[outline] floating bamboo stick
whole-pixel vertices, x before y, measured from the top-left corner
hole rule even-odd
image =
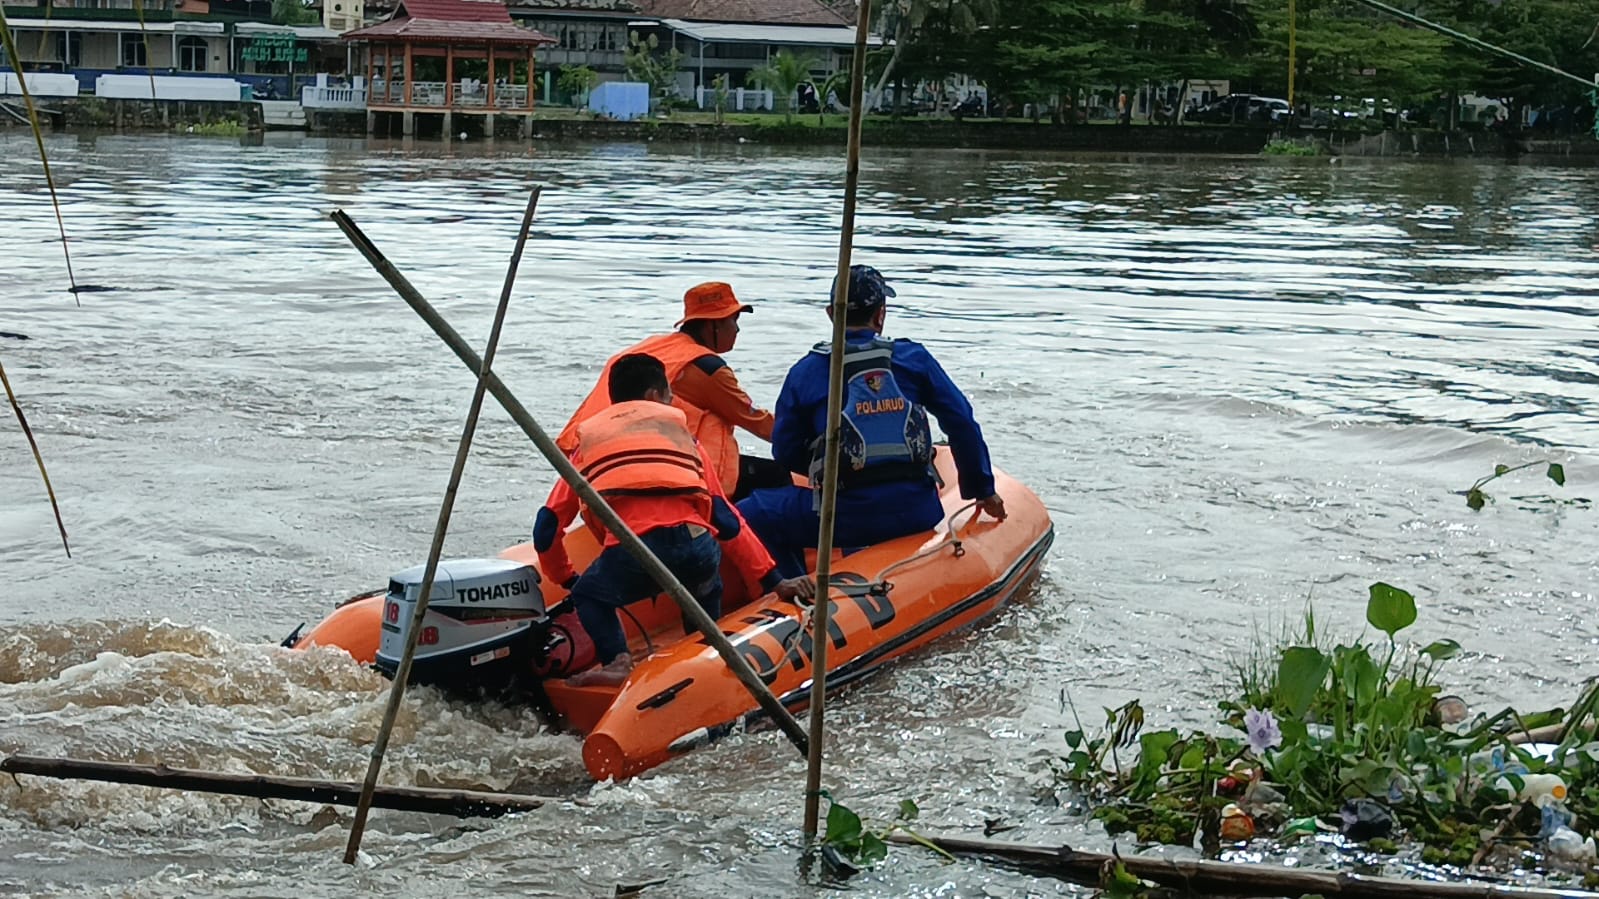
[[[817,568],[817,598],[811,614],[811,630],[814,635],[826,635],[830,610],[830,569],[840,462],[840,417],[843,398],[844,351],[854,220],[858,188],[867,37],[870,27],[871,0],[859,0],[851,78],[845,191],[836,274],[831,304],[832,320],[832,352],[830,356],[823,483],[819,516]],[[809,745],[804,806],[803,833],[808,848],[818,832],[825,712],[828,639],[812,639],[812,671],[809,708]]]
[[[1090,885],[1100,885],[1105,867],[1119,861],[1128,873],[1153,883],[1182,890],[1187,894],[1241,896],[1300,896],[1309,894],[1366,899],[1560,899],[1599,899],[1599,893],[1578,890],[1536,889],[1477,882],[1435,882],[1268,865],[1110,855],[1074,850],[1068,846],[1037,846],[989,840],[924,836],[920,838],[945,852],[987,856],[1024,869],[1072,882]],[[897,832],[889,836],[889,841],[912,844],[922,840]]]
[[[617,539],[678,605],[687,619],[698,629],[752,696],[802,754],[807,753],[807,735],[786,707],[774,696],[705,610],[581,475],[500,378],[491,371],[483,377],[488,389],[554,468]],[[342,209],[329,215],[380,275],[471,370],[482,371],[481,361],[461,336],[371,242]]]
[[[0,760],[0,772],[73,780],[87,780],[190,791],[352,806],[361,799],[362,785],[352,782],[265,775],[247,775],[149,765],[16,755]],[[431,788],[378,786],[370,799],[372,806],[394,810],[453,815],[459,817],[495,817],[511,812],[536,809],[547,803],[569,801],[558,798],[519,794]]]
[[[486,377],[490,374],[526,242],[541,191],[535,186],[529,198],[505,276],[474,392],[463,426],[449,480],[437,517],[434,534],[425,566],[422,587],[411,614],[401,658],[391,684],[387,706],[372,751],[369,765],[347,844],[344,862],[352,865],[357,858],[372,796],[412,667],[416,646],[430,599],[452,512],[472,444],[486,389]]]

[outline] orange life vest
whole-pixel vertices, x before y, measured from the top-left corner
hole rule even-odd
[[[577,427],[580,472],[603,497],[650,496],[689,498],[703,513],[704,519],[709,520],[711,499],[700,456],[682,411],[653,401],[630,401],[611,405]],[[585,514],[586,521],[595,517]]]
[[[651,337],[613,356],[607,362],[598,383],[580,405],[556,440],[557,445],[570,456],[578,446],[578,426],[610,405],[609,380],[612,365],[623,356],[636,353],[648,354],[662,362],[669,383],[674,383],[685,368],[699,358],[713,354],[687,334],[675,332]],[[739,449],[732,424],[722,417],[690,405],[675,397],[672,404],[686,415],[686,427],[713,462],[722,488],[730,495],[735,489],[739,470]]]

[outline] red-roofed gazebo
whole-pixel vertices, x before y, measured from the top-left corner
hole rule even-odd
[[[503,0],[400,0],[393,14],[384,22],[342,34],[345,41],[368,43],[368,131],[374,131],[378,113],[401,113],[403,135],[414,134],[414,113],[442,113],[443,134],[453,134],[452,113],[485,114],[485,132],[492,135],[496,111],[527,117],[534,107],[535,52],[538,46],[556,43],[554,38],[512,23]]]

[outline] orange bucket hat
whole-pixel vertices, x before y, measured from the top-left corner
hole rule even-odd
[[[752,312],[754,308],[738,300],[729,284],[722,282],[707,282],[694,286],[687,290],[684,296],[684,317],[676,323],[675,327],[681,327],[686,321],[703,319],[716,320],[730,317],[741,312]]]

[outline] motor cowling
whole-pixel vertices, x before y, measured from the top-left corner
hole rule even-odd
[[[439,562],[413,659],[409,682],[461,689],[501,689],[531,671],[538,646],[544,638],[545,606],[538,572],[530,566],[505,559],[458,559]],[[392,678],[397,672],[417,603],[422,593],[425,566],[419,565],[392,575],[384,600],[381,641],[375,660],[376,667]]]

